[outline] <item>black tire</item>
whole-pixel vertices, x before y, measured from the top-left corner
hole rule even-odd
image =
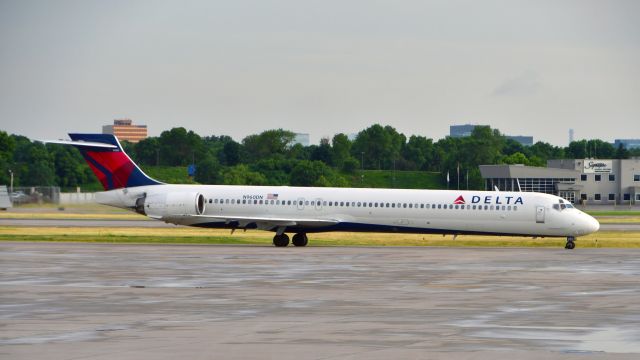
[[[308,243],[308,238],[306,234],[302,233],[298,233],[293,236],[292,241],[293,245],[297,247],[303,247],[307,245]]]
[[[289,245],[289,237],[285,234],[281,234],[283,235],[275,235],[273,239],[273,242],[274,246],[279,247],[285,247]]]
[[[575,248],[575,243],[571,241],[572,242],[567,242],[566,246],[564,247],[567,249],[571,250]]]

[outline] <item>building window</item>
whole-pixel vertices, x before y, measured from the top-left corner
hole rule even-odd
[[[640,194],[636,194],[636,200],[639,201],[640,201]]]
[[[595,177],[595,181],[597,182],[601,181],[601,176],[600,174],[596,174]]]
[[[640,174],[634,174],[634,181],[640,181]]]
[[[581,174],[581,181],[587,181],[587,175],[585,174]]]
[[[601,200],[601,195],[599,194],[595,194],[594,196],[594,200],[599,201]]]
[[[609,181],[615,181],[615,174],[609,174],[608,177]]]
[[[581,200],[586,201],[587,199],[587,194],[582,193],[581,196]]]
[[[630,201],[630,195],[629,193],[625,193],[623,196],[624,201]]]
[[[610,193],[608,197],[609,201],[615,201],[615,194],[611,193]]]

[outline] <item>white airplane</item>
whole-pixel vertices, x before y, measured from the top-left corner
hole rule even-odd
[[[599,222],[560,197],[542,193],[445,190],[425,190],[267,186],[191,185],[164,184],[149,177],[128,157],[115,136],[104,134],[69,134],[72,140],[57,140],[44,142],[71,145],[78,148],[106,190],[95,195],[99,203],[132,210],[151,218],[175,224],[209,228],[260,229],[276,232],[272,243],[280,248],[289,244],[288,233],[294,233],[292,243],[296,246],[307,246],[309,233],[334,231],[357,232],[384,232],[461,235],[465,234],[540,237],[566,237],[566,249],[574,249],[576,237],[599,231]]]

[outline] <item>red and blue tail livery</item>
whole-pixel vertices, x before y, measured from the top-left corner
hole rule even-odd
[[[129,157],[123,150],[118,140],[114,135],[108,134],[87,134],[69,133],[72,141],[68,143],[78,148],[92,170],[102,184],[105,190],[109,190],[132,187],[163,184],[147,176]]]

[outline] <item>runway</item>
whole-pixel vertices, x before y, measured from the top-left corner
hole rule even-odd
[[[0,243],[0,353],[4,359],[266,359],[423,359],[637,359],[640,355],[640,286],[640,249],[599,249],[429,248],[378,248],[356,247],[282,248],[251,246],[206,246],[21,243]]]

